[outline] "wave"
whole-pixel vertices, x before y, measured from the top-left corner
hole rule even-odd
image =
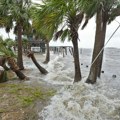
[[[81,81],[81,82],[71,85],[64,86],[51,100],[51,102],[49,106],[45,107],[43,111],[39,113],[39,116],[43,118],[43,120],[120,120],[120,100],[116,99],[113,99],[107,96],[106,94],[110,94],[111,90],[109,93],[107,90],[107,89],[103,83],[102,86],[100,82],[93,86],[87,84],[83,82],[85,81]],[[112,90],[115,92],[117,92],[118,91]]]

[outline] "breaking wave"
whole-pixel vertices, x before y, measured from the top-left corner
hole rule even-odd
[[[94,85],[86,84],[85,81],[85,77],[88,75],[89,71],[89,67],[86,67],[86,65],[90,64],[90,54],[84,50],[84,54],[80,54],[82,66],[81,67],[83,78],[81,82],[73,84],[74,75],[74,71],[73,56],[68,56],[63,58],[62,55],[57,56],[53,55],[53,59],[44,67],[50,72],[45,76],[42,76],[42,79],[47,82],[53,84],[57,85],[61,85],[61,89],[58,89],[58,91],[55,96],[52,97],[51,100],[50,104],[44,108],[42,112],[39,113],[39,120],[120,120],[120,93],[119,95],[120,87],[119,79],[120,75],[119,69],[120,67],[120,63],[114,61],[114,58],[119,61],[120,57],[120,55],[114,54],[117,56],[113,56],[114,52],[110,55],[107,53],[111,53],[111,50],[107,50],[105,53],[105,58],[103,66],[104,74],[101,75],[101,79],[98,79],[96,84]],[[116,74],[117,76],[116,78],[112,78],[112,74]]]
[[[84,80],[80,82],[72,85],[70,85],[64,86],[51,100],[51,101],[50,105],[44,108],[44,110],[38,115],[44,120],[120,120],[120,100],[116,99],[110,97],[112,91],[113,93],[118,91],[114,89],[110,91],[107,88],[104,83],[99,82],[97,85],[89,85],[85,83],[84,84]],[[39,120],[41,120],[40,118]]]

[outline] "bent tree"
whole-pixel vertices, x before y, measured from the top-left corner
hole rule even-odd
[[[49,72],[39,64],[36,59],[33,52],[29,51],[27,53],[27,57],[31,58],[31,59],[35,65],[39,70],[42,74],[47,74]]]

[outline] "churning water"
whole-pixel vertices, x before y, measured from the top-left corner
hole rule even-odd
[[[88,76],[91,58],[91,50],[85,49],[84,48],[81,54],[80,53],[81,66],[82,74],[83,78],[81,82],[73,84],[74,72],[74,70],[73,57],[69,55],[65,56],[64,58],[60,55],[53,58],[49,64],[46,67],[49,72],[49,74],[43,78],[46,81],[52,84],[61,85],[63,86],[61,88],[54,97],[52,97],[50,104],[44,108],[42,112],[39,113],[40,119],[38,120],[120,120],[120,61],[119,63],[120,57],[120,49],[114,49],[110,48],[112,49],[107,49],[105,50],[105,54],[103,62],[103,69],[104,73],[102,73],[101,79],[98,79],[96,84],[92,85],[88,84],[85,83],[86,77]],[[116,75],[116,77],[112,76]]]

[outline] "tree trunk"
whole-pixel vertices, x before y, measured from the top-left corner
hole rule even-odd
[[[78,41],[76,40],[72,40],[74,49],[73,53],[74,51],[74,61],[75,73],[74,82],[76,82],[80,81],[82,77],[81,76],[80,66],[79,59],[78,45]]]
[[[22,26],[19,22],[18,24],[18,41],[17,39],[18,45],[18,52],[17,63],[19,67],[20,70],[23,70],[24,68],[23,63],[22,50]]]
[[[101,30],[102,24],[102,11],[98,10],[96,18],[96,30],[95,41],[94,48],[93,52],[92,61],[93,64],[91,66],[89,75],[86,82],[89,83],[94,84],[96,82],[98,74],[98,70],[99,64],[98,66],[99,62],[99,58],[98,58],[95,60],[96,57],[99,53],[101,49],[101,32],[102,28]]]
[[[27,78],[19,69],[18,65],[17,65],[15,60],[13,59],[15,58],[10,57],[8,59],[7,57],[8,63],[9,65],[11,70],[13,70],[20,79],[23,80]]]
[[[49,72],[41,66],[40,66],[35,57],[33,53],[32,52],[28,52],[27,55],[27,56],[31,58],[33,62],[42,74],[47,74]]]
[[[82,76],[81,75],[80,66],[79,57],[78,44],[78,34],[77,30],[74,25],[72,27],[72,24],[70,28],[71,30],[71,34],[73,46],[74,51],[73,49],[74,63],[75,71],[74,82],[77,82],[81,80]]]
[[[106,33],[107,22],[106,17],[107,16],[104,11],[103,16],[103,20],[102,18],[103,22],[103,25],[101,33],[101,50],[104,46],[105,41]],[[104,48],[99,57],[98,71],[98,76],[100,79],[101,75],[101,71],[102,67],[103,57],[104,53],[103,55],[104,52]]]
[[[46,48],[47,46],[46,50],[47,48],[46,58],[44,62],[44,63],[48,63],[50,60],[50,53],[49,46],[49,42],[46,42]]]
[[[4,57],[0,57],[0,66],[1,66],[5,69],[3,70],[7,70],[6,71],[10,69],[6,66],[6,60],[8,60]]]
[[[2,70],[0,70],[0,83],[6,82],[8,80],[6,71]]]

